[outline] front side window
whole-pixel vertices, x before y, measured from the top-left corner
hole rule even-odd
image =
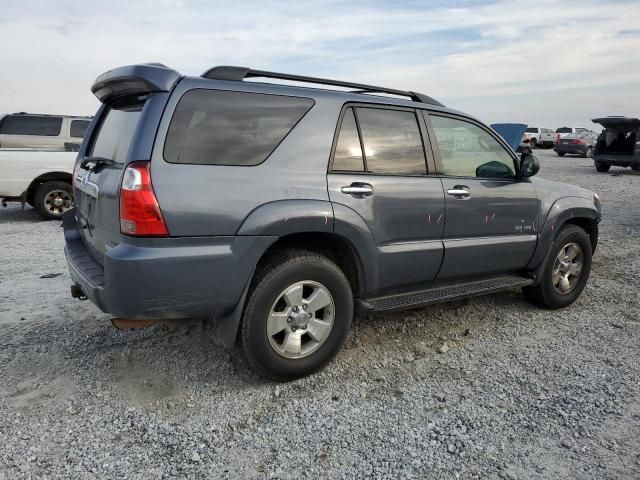
[[[365,108],[357,107],[356,112],[364,147],[364,154],[367,171],[371,173],[402,175],[417,175],[426,173],[426,161],[420,132],[415,113],[411,111],[391,110],[376,108]]]
[[[56,117],[29,115],[9,115],[4,118],[0,127],[0,134],[15,135],[48,136],[59,136],[61,129],[62,121],[62,117]]]
[[[360,140],[353,110],[354,109],[348,108],[344,115],[339,133],[334,156],[333,167],[333,171],[349,171],[364,172],[364,164]]]
[[[505,148],[493,137],[486,131],[474,124],[463,120],[446,117],[430,115],[442,161],[444,175],[474,177],[507,178],[515,176],[515,167],[513,158]]]
[[[312,99],[298,97],[214,90],[196,89],[185,93],[178,103],[170,123],[164,147],[164,158],[171,163],[218,165],[253,166],[263,162],[280,143],[314,104]]]

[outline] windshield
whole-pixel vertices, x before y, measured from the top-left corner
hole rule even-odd
[[[561,127],[556,130],[556,133],[572,133],[572,128],[566,127]]]
[[[118,163],[124,163],[136,128],[144,105],[145,98],[136,97],[123,100],[110,105],[103,115],[101,121],[99,129],[96,136],[94,136],[92,149],[89,155],[95,157],[100,157],[112,160]]]

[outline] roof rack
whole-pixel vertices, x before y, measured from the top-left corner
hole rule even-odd
[[[426,103],[439,106],[444,105],[431,97],[418,92],[399,90],[357,83],[314,77],[297,75],[250,69],[250,68],[234,66],[217,66],[208,70],[202,74],[203,78],[220,80],[237,81],[241,81],[247,78],[254,78],[256,77],[277,79],[350,88],[356,89],[356,91],[350,92],[359,94],[380,93],[408,97],[413,101],[422,103]]]

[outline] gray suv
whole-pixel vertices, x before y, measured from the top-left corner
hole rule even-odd
[[[65,249],[74,297],[91,299],[101,310],[129,320],[205,318],[214,320],[221,343],[231,348],[239,340],[253,369],[276,380],[287,380],[318,371],[336,355],[347,336],[355,309],[393,311],[520,287],[528,299],[546,308],[566,308],[581,294],[589,274],[601,216],[598,196],[584,188],[531,178],[538,170],[537,159],[528,153],[519,158],[498,134],[471,116],[450,109],[424,94],[359,84],[233,67],[214,67],[199,77],[186,77],[158,63],[117,68],[98,77],[91,90],[103,104],[89,127],[78,157],[74,179],[76,208],[64,215]],[[273,83],[249,81],[259,77]]]

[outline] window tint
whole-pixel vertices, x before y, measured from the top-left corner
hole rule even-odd
[[[91,156],[101,157],[113,160],[119,163],[124,163],[136,128],[144,105],[144,101],[127,99],[121,102],[111,105],[102,118],[100,126],[97,135],[94,139],[91,151]]]
[[[77,138],[83,138],[88,127],[91,121],[85,120],[72,120],[70,127],[70,136]]]
[[[198,89],[187,92],[178,103],[170,124],[164,150],[165,159],[169,162],[178,163],[220,165],[256,165],[264,161],[310,108],[313,104],[313,100],[305,98],[237,92]]]
[[[357,108],[356,112],[362,136],[367,171],[373,173],[406,175],[426,173],[426,164],[422,142],[416,116],[413,112],[372,108]]]
[[[512,177],[515,173],[513,157],[490,134],[476,125],[462,120],[432,115],[431,119],[443,164],[443,173],[447,175],[477,177]]]
[[[17,135],[58,136],[60,133],[62,122],[62,117],[37,116],[31,115],[8,115],[3,120],[0,129],[0,134]]]
[[[332,170],[337,171],[364,171],[364,165],[362,151],[359,136],[353,111],[350,107],[346,112],[343,118],[336,146]]]

